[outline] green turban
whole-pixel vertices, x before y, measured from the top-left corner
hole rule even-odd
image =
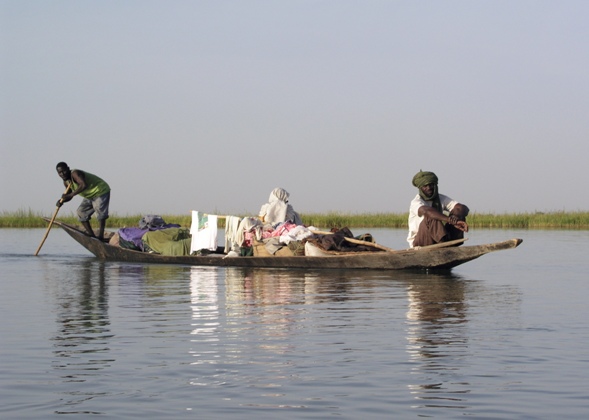
[[[438,177],[433,172],[423,171],[420,170],[413,178],[412,183],[414,186],[420,189],[424,186],[429,184],[433,184],[438,185]]]
[[[441,204],[438,192],[438,178],[433,172],[421,171],[421,170],[413,177],[412,184],[419,189],[419,194],[422,199],[426,201],[432,201],[432,207],[436,208],[438,211],[442,212]],[[426,196],[424,192],[420,189],[424,186],[429,184],[434,184],[434,191],[431,196]]]

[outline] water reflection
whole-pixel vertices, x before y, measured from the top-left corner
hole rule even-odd
[[[470,384],[466,382],[455,383],[451,380],[469,354],[467,325],[468,321],[467,305],[465,301],[466,283],[461,277],[451,274],[430,274],[417,275],[407,286],[408,308],[406,316],[407,320],[407,350],[413,373],[418,381],[407,385],[417,399],[423,400],[426,405],[433,404],[437,406],[450,405],[454,407],[462,401],[462,395],[470,392]]]
[[[195,368],[190,384],[202,387],[238,387],[242,393],[262,389],[274,390],[263,394],[269,398],[262,403],[272,407],[276,398],[287,397],[292,381],[322,384],[340,381],[363,381],[365,369],[392,369],[389,373],[398,381],[403,379],[415,408],[462,409],[469,406],[468,396],[474,385],[468,372],[481,340],[487,340],[485,332],[469,330],[469,323],[475,318],[491,316],[505,327],[518,320],[518,290],[510,286],[493,287],[449,272],[441,273],[364,271],[304,271],[230,268],[226,269],[191,268],[190,285],[192,314],[190,362]],[[353,397],[352,387],[340,391]],[[396,335],[406,343],[400,347]],[[394,320],[401,320],[405,325],[394,324]],[[394,341],[387,344],[386,334]],[[358,366],[358,377],[353,371]],[[360,337],[368,339],[365,344]]]
[[[253,387],[273,388],[290,376],[284,370],[292,367],[288,361],[289,354],[302,354],[306,351],[300,347],[303,342],[298,340],[305,328],[312,328],[316,319],[315,309],[306,307],[324,302],[350,299],[351,278],[339,274],[314,273],[302,271],[234,268],[222,269],[193,268],[190,273],[191,306],[192,310],[191,345],[189,352],[192,357],[191,365],[196,369],[191,384],[198,386],[226,386],[239,380],[239,387],[251,383]]]
[[[245,317],[252,320],[255,324],[255,331],[260,337],[253,342],[258,351],[266,351],[276,354],[284,354],[292,350],[292,346],[288,340],[281,340],[292,334],[296,328],[299,310],[296,305],[305,304],[306,291],[305,275],[293,275],[293,271],[249,269],[229,269],[226,276],[227,298],[226,304],[228,317],[237,319]]]
[[[226,291],[226,304],[228,317],[237,318],[252,317],[258,326],[258,332],[269,340],[301,333],[301,323],[310,322],[308,318],[324,303],[344,302],[355,299],[353,289],[360,286],[361,279],[347,272],[338,270],[322,271],[250,269],[228,269],[225,277]],[[285,351],[285,348],[280,350],[265,343],[261,346],[270,348],[276,351]]]
[[[213,268],[204,268],[192,267],[190,273],[190,284],[192,319],[192,324],[191,335],[198,335],[199,340],[210,342],[218,342],[219,319],[220,315],[219,310],[219,294],[218,289],[219,269]],[[196,357],[200,357],[201,353],[190,351]]]
[[[519,312],[520,292],[515,286],[505,286],[491,289],[482,282],[466,279],[451,273],[417,274],[407,285],[408,308],[406,316],[406,325],[407,351],[412,368],[411,372],[415,379],[408,384],[409,391],[418,402],[414,408],[430,407],[455,409],[468,407],[468,395],[475,384],[469,381],[468,369],[481,340],[494,340],[493,336],[487,339],[487,332],[474,332],[469,329],[469,322],[482,313],[485,318],[500,324],[502,328],[518,328],[520,320]]]
[[[260,305],[264,307],[288,305],[320,303],[326,301],[343,301],[351,299],[350,291],[354,287],[358,287],[358,278],[348,272],[336,270],[321,271],[252,269],[227,269],[226,279],[228,302],[236,306]]]
[[[64,393],[68,398],[62,403],[73,410],[59,410],[59,413],[79,413],[73,407],[85,401],[109,393],[81,385],[96,376],[98,371],[112,367],[114,360],[110,354],[110,340],[112,336],[108,311],[108,288],[105,279],[105,263],[89,261],[71,266],[60,280],[56,294],[58,329],[53,337],[55,359],[52,368],[59,372],[64,383],[79,383],[78,387],[70,388]]]
[[[519,322],[519,290],[513,286],[490,287],[484,283],[447,272],[429,273],[415,272],[344,271],[302,272],[255,269],[228,269],[225,276],[225,305],[227,318],[252,323],[249,327],[241,324],[234,327],[236,334],[243,334],[243,329],[250,329],[257,337],[257,348],[246,353],[264,351],[286,356],[290,353],[305,353],[305,347],[296,341],[309,332],[308,328],[327,332],[326,326],[351,330],[363,322],[381,322],[380,315],[368,312],[375,302],[403,297],[406,303],[404,338],[406,342],[405,350],[410,368],[406,385],[416,403],[414,407],[463,408],[468,404],[467,397],[473,386],[465,373],[473,356],[471,339],[486,340],[485,333],[469,331],[469,321],[481,313],[505,327]],[[383,308],[396,308],[395,303],[382,303]],[[316,305],[305,312],[304,306]],[[332,305],[346,301],[344,306]]]

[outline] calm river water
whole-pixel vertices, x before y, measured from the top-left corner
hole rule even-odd
[[[589,262],[589,231],[473,230],[468,245],[521,237],[525,241],[516,249],[489,254],[446,273],[355,271],[310,271],[223,269],[99,262],[59,229],[52,230],[38,257],[33,256],[44,234],[44,229],[0,229],[0,419],[88,418],[94,416],[102,418],[303,419],[343,418],[347,419],[436,418],[517,419],[587,418],[589,414]],[[405,230],[368,229],[380,244],[404,249]]]

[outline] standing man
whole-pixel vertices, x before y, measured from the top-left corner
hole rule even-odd
[[[57,203],[58,208],[65,202],[71,201],[73,197],[79,194],[83,199],[77,210],[78,218],[90,236],[95,237],[95,235],[90,224],[90,218],[96,211],[97,219],[100,223],[98,238],[103,241],[106,220],[109,216],[110,187],[106,182],[97,176],[85,171],[76,169],[70,170],[69,166],[64,162],[59,162],[56,167],[57,172],[66,187],[70,184],[70,192],[62,195],[61,199]]]
[[[433,172],[419,171],[412,180],[413,185],[418,188],[418,195],[411,201],[408,220],[409,228],[408,240],[410,247],[425,246],[464,238],[464,232],[468,232],[468,226],[466,220],[469,210],[467,206],[456,201],[447,196],[438,193],[438,178]]]

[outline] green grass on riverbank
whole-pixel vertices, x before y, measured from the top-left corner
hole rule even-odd
[[[589,229],[589,212],[580,212],[547,212],[494,214],[473,212],[467,219],[471,228],[490,228],[507,229],[511,228],[526,229]],[[407,213],[368,213],[360,214],[331,212],[322,214],[316,213],[301,214],[304,224],[308,226],[313,226],[323,229],[347,227],[386,228],[407,228]],[[13,212],[0,212],[0,228],[40,228],[48,226],[42,217],[50,218],[53,214],[43,214],[29,210],[21,210]],[[111,229],[136,226],[143,215],[128,215],[122,216],[113,213],[107,222],[107,228]],[[167,223],[175,223],[189,228],[191,222],[191,215],[161,215]],[[63,212],[58,214],[58,219],[67,223],[78,224],[77,217],[72,213]],[[223,219],[220,219],[219,227],[223,227]],[[235,215],[242,217],[251,215]]]

